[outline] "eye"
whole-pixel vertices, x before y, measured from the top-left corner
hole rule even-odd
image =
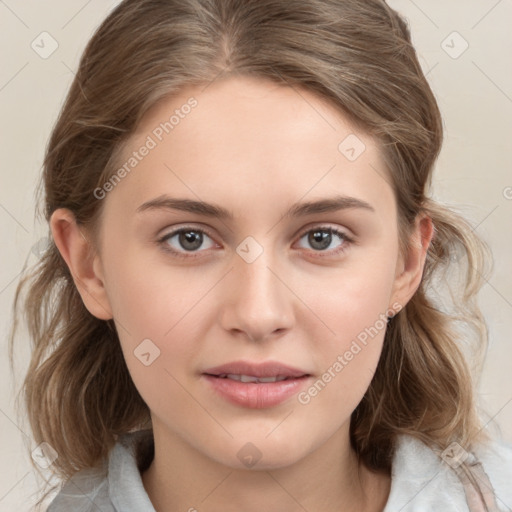
[[[183,227],[166,234],[158,239],[158,242],[164,250],[179,258],[191,258],[198,257],[201,248],[205,250],[214,247],[219,247],[205,230],[194,227]],[[321,252],[328,253],[330,256],[339,254],[346,250],[354,240],[338,229],[326,226],[320,226],[313,229],[303,232],[299,240],[305,239],[315,253]],[[329,249],[337,239],[340,242],[333,248]],[[205,240],[211,241],[206,247],[204,246]]]
[[[204,245],[205,237],[212,242],[206,247],[202,249],[206,249],[217,246],[216,245],[206,231],[193,227],[184,227],[166,234],[158,240],[164,250],[170,252],[178,257],[190,258],[191,257],[196,257],[195,253]]]
[[[346,250],[353,241],[350,237],[340,230],[326,226],[321,226],[308,230],[301,235],[300,240],[305,239],[308,244],[313,248],[315,252],[326,252],[332,255],[339,254]],[[328,250],[337,239],[341,241],[341,242],[331,250]]]

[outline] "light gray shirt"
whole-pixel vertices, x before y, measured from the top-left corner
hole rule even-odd
[[[478,481],[485,492],[494,491],[494,501],[498,508],[488,507],[493,512],[512,512],[512,445],[495,439],[491,445],[477,448],[468,459],[482,463],[475,467],[482,472],[468,477],[461,471],[464,466],[457,466],[457,453],[454,460],[442,457],[414,437],[404,435],[397,437],[397,446],[392,463],[392,477],[390,494],[384,512],[461,512],[486,510],[474,505],[477,494],[468,489],[470,479]],[[75,474],[64,486],[50,505],[46,512],[155,512],[143,485],[136,455],[136,447],[143,437],[140,433],[131,433],[120,437],[101,470],[83,470]]]

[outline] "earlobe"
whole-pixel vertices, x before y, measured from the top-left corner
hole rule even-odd
[[[400,267],[397,266],[397,272],[394,285],[393,300],[399,303],[403,308],[412,297],[420,285],[423,275],[427,252],[434,235],[434,227],[430,217],[423,215],[416,219],[415,227],[411,236],[411,240],[408,252],[403,259],[399,262]]]
[[[54,211],[50,220],[50,226],[55,243],[61,255],[67,264],[77,289],[80,294],[85,306],[92,315],[100,319],[107,320],[112,318],[112,312],[105,288],[99,259],[86,235],[77,223],[73,213],[67,209],[60,208]]]

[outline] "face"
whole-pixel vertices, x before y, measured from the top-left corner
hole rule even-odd
[[[120,160],[118,178],[96,192],[104,207],[101,218],[97,270],[102,279],[131,377],[151,411],[155,427],[214,460],[232,467],[241,467],[240,450],[254,450],[245,443],[251,442],[263,457],[259,467],[277,467],[293,463],[325,444],[337,432],[346,436],[351,415],[370,383],[380,357],[385,331],[385,314],[397,303],[394,288],[398,259],[397,211],[394,195],[376,144],[368,135],[354,129],[341,114],[313,94],[257,79],[233,78],[212,83],[204,90],[194,86],[154,106],[143,119]],[[294,368],[300,374],[280,383],[246,383],[205,375],[219,365],[240,361],[254,365],[271,361]],[[205,202],[218,208],[185,208],[184,200]],[[226,372],[249,373],[252,368],[235,367]]]

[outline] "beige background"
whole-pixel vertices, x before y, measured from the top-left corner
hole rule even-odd
[[[510,140],[512,133],[512,30],[512,2],[508,0],[451,0],[390,0],[390,4],[408,17],[421,62],[440,104],[446,128],[445,144],[437,168],[434,183],[434,196],[465,214],[494,251],[495,271],[482,290],[480,302],[490,327],[490,342],[486,364],[480,383],[481,403],[488,415],[507,441],[512,443],[512,340],[512,274],[510,267],[512,252],[512,155]],[[0,69],[1,141],[0,230],[1,241],[0,302],[2,353],[0,360],[1,393],[0,398],[0,511],[29,510],[35,483],[23,442],[33,446],[28,429],[14,411],[14,386],[9,373],[5,346],[10,322],[11,306],[17,279],[25,260],[34,262],[33,248],[45,233],[45,229],[34,222],[34,189],[40,170],[45,144],[77,65],[79,57],[93,30],[117,2],[104,0],[46,0],[0,0],[0,35],[4,61]],[[45,50],[52,49],[49,36],[37,36],[47,31],[59,47],[45,60],[32,49],[31,43],[45,37]],[[17,351],[18,372],[16,386],[28,360],[28,351],[25,345]]]

